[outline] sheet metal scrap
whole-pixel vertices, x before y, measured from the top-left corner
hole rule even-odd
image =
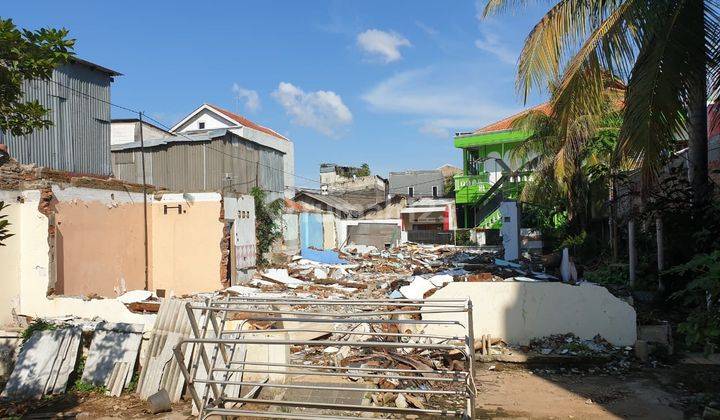
[[[82,376],[82,381],[99,386],[105,386],[110,395],[118,396],[121,392],[130,382],[142,339],[143,325],[139,324],[115,323],[101,322],[97,324],[86,361]]]
[[[81,329],[77,326],[52,330],[37,331],[22,345],[17,362],[3,392],[2,397],[22,399],[31,398],[40,398],[44,395],[61,393],[65,391],[70,373],[73,371],[78,354],[81,338]]]
[[[201,418],[219,416],[294,418],[315,418],[329,416],[336,418],[353,418],[362,413],[381,413],[395,415],[440,415],[474,418],[475,383],[473,378],[474,354],[472,327],[472,303],[466,299],[427,300],[385,299],[337,299],[269,298],[225,296],[202,303],[187,303],[186,308],[193,330],[192,337],[181,341],[175,348],[174,354]],[[238,386],[271,389],[296,396],[300,391],[327,394],[329,399],[321,401],[298,398],[254,398],[238,395]],[[238,360],[233,355],[241,346],[250,353],[253,348],[280,348],[291,354],[284,362],[260,357]],[[456,336],[422,334],[423,327],[430,324],[459,325],[464,333]],[[359,392],[366,396],[367,403],[355,404],[343,399],[332,399],[331,394]],[[248,328],[250,322],[270,321],[272,327],[261,332]],[[183,345],[196,345],[198,357],[189,361],[182,349]],[[448,369],[442,360],[442,355],[451,352],[458,356],[452,365],[455,370]],[[447,313],[467,313],[467,322],[447,320]],[[240,326],[233,319],[239,312],[246,325]],[[399,323],[416,326],[405,332],[398,328]],[[198,383],[208,385],[199,393]],[[242,404],[252,403],[252,409]]]

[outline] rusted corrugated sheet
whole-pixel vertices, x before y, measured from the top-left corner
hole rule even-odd
[[[35,131],[29,135],[15,136],[8,133],[0,141],[8,145],[11,156],[23,163],[32,163],[64,171],[103,175],[111,175],[110,150],[110,84],[112,80],[110,75],[79,63],[70,63],[53,70],[52,81],[25,81],[23,85],[24,99],[30,101],[36,100],[49,110],[47,117],[53,122],[53,126]]]

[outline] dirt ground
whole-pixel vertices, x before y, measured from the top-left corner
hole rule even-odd
[[[635,371],[624,374],[614,374],[548,373],[543,369],[528,370],[510,366],[495,365],[494,370],[489,370],[491,365],[484,365],[476,372],[478,417],[482,418],[577,419],[593,418],[602,419],[622,418],[645,419],[682,419],[700,415],[706,403],[720,398],[720,367],[683,365]]]
[[[720,398],[720,366],[677,365],[669,367],[639,369],[627,373],[610,375],[601,373],[586,374],[581,371],[537,368],[531,369],[508,364],[479,364],[476,373],[478,418],[511,419],[603,419],[622,418],[645,419],[681,419],[699,416],[706,402]],[[62,396],[50,398],[37,402],[0,408],[0,416],[31,418],[67,418],[90,419],[116,418],[169,419],[191,418],[190,404],[186,402],[174,405],[173,412],[153,415],[147,409],[147,403],[130,394],[115,398],[94,394],[79,394],[69,393]]]

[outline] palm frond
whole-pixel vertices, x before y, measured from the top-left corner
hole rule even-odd
[[[702,36],[702,31],[694,30],[703,22],[693,22],[691,8],[693,1],[676,2],[666,13],[658,14],[651,26],[654,31],[648,31],[645,38],[628,84],[628,93],[626,99],[626,112],[618,143],[618,156],[641,166],[645,180],[652,179],[661,161],[662,154],[672,143],[675,139],[683,136],[685,132],[687,94],[690,84],[704,73],[705,51],[693,51],[693,37]]]

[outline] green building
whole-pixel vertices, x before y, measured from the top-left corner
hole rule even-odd
[[[530,173],[519,170],[525,162],[514,158],[511,151],[531,134],[512,128],[513,122],[521,116],[531,111],[550,112],[549,104],[542,104],[472,132],[455,134],[454,146],[463,150],[463,173],[455,176],[455,196],[458,215],[458,228],[500,228],[501,222],[498,207],[503,200],[516,198]]]

